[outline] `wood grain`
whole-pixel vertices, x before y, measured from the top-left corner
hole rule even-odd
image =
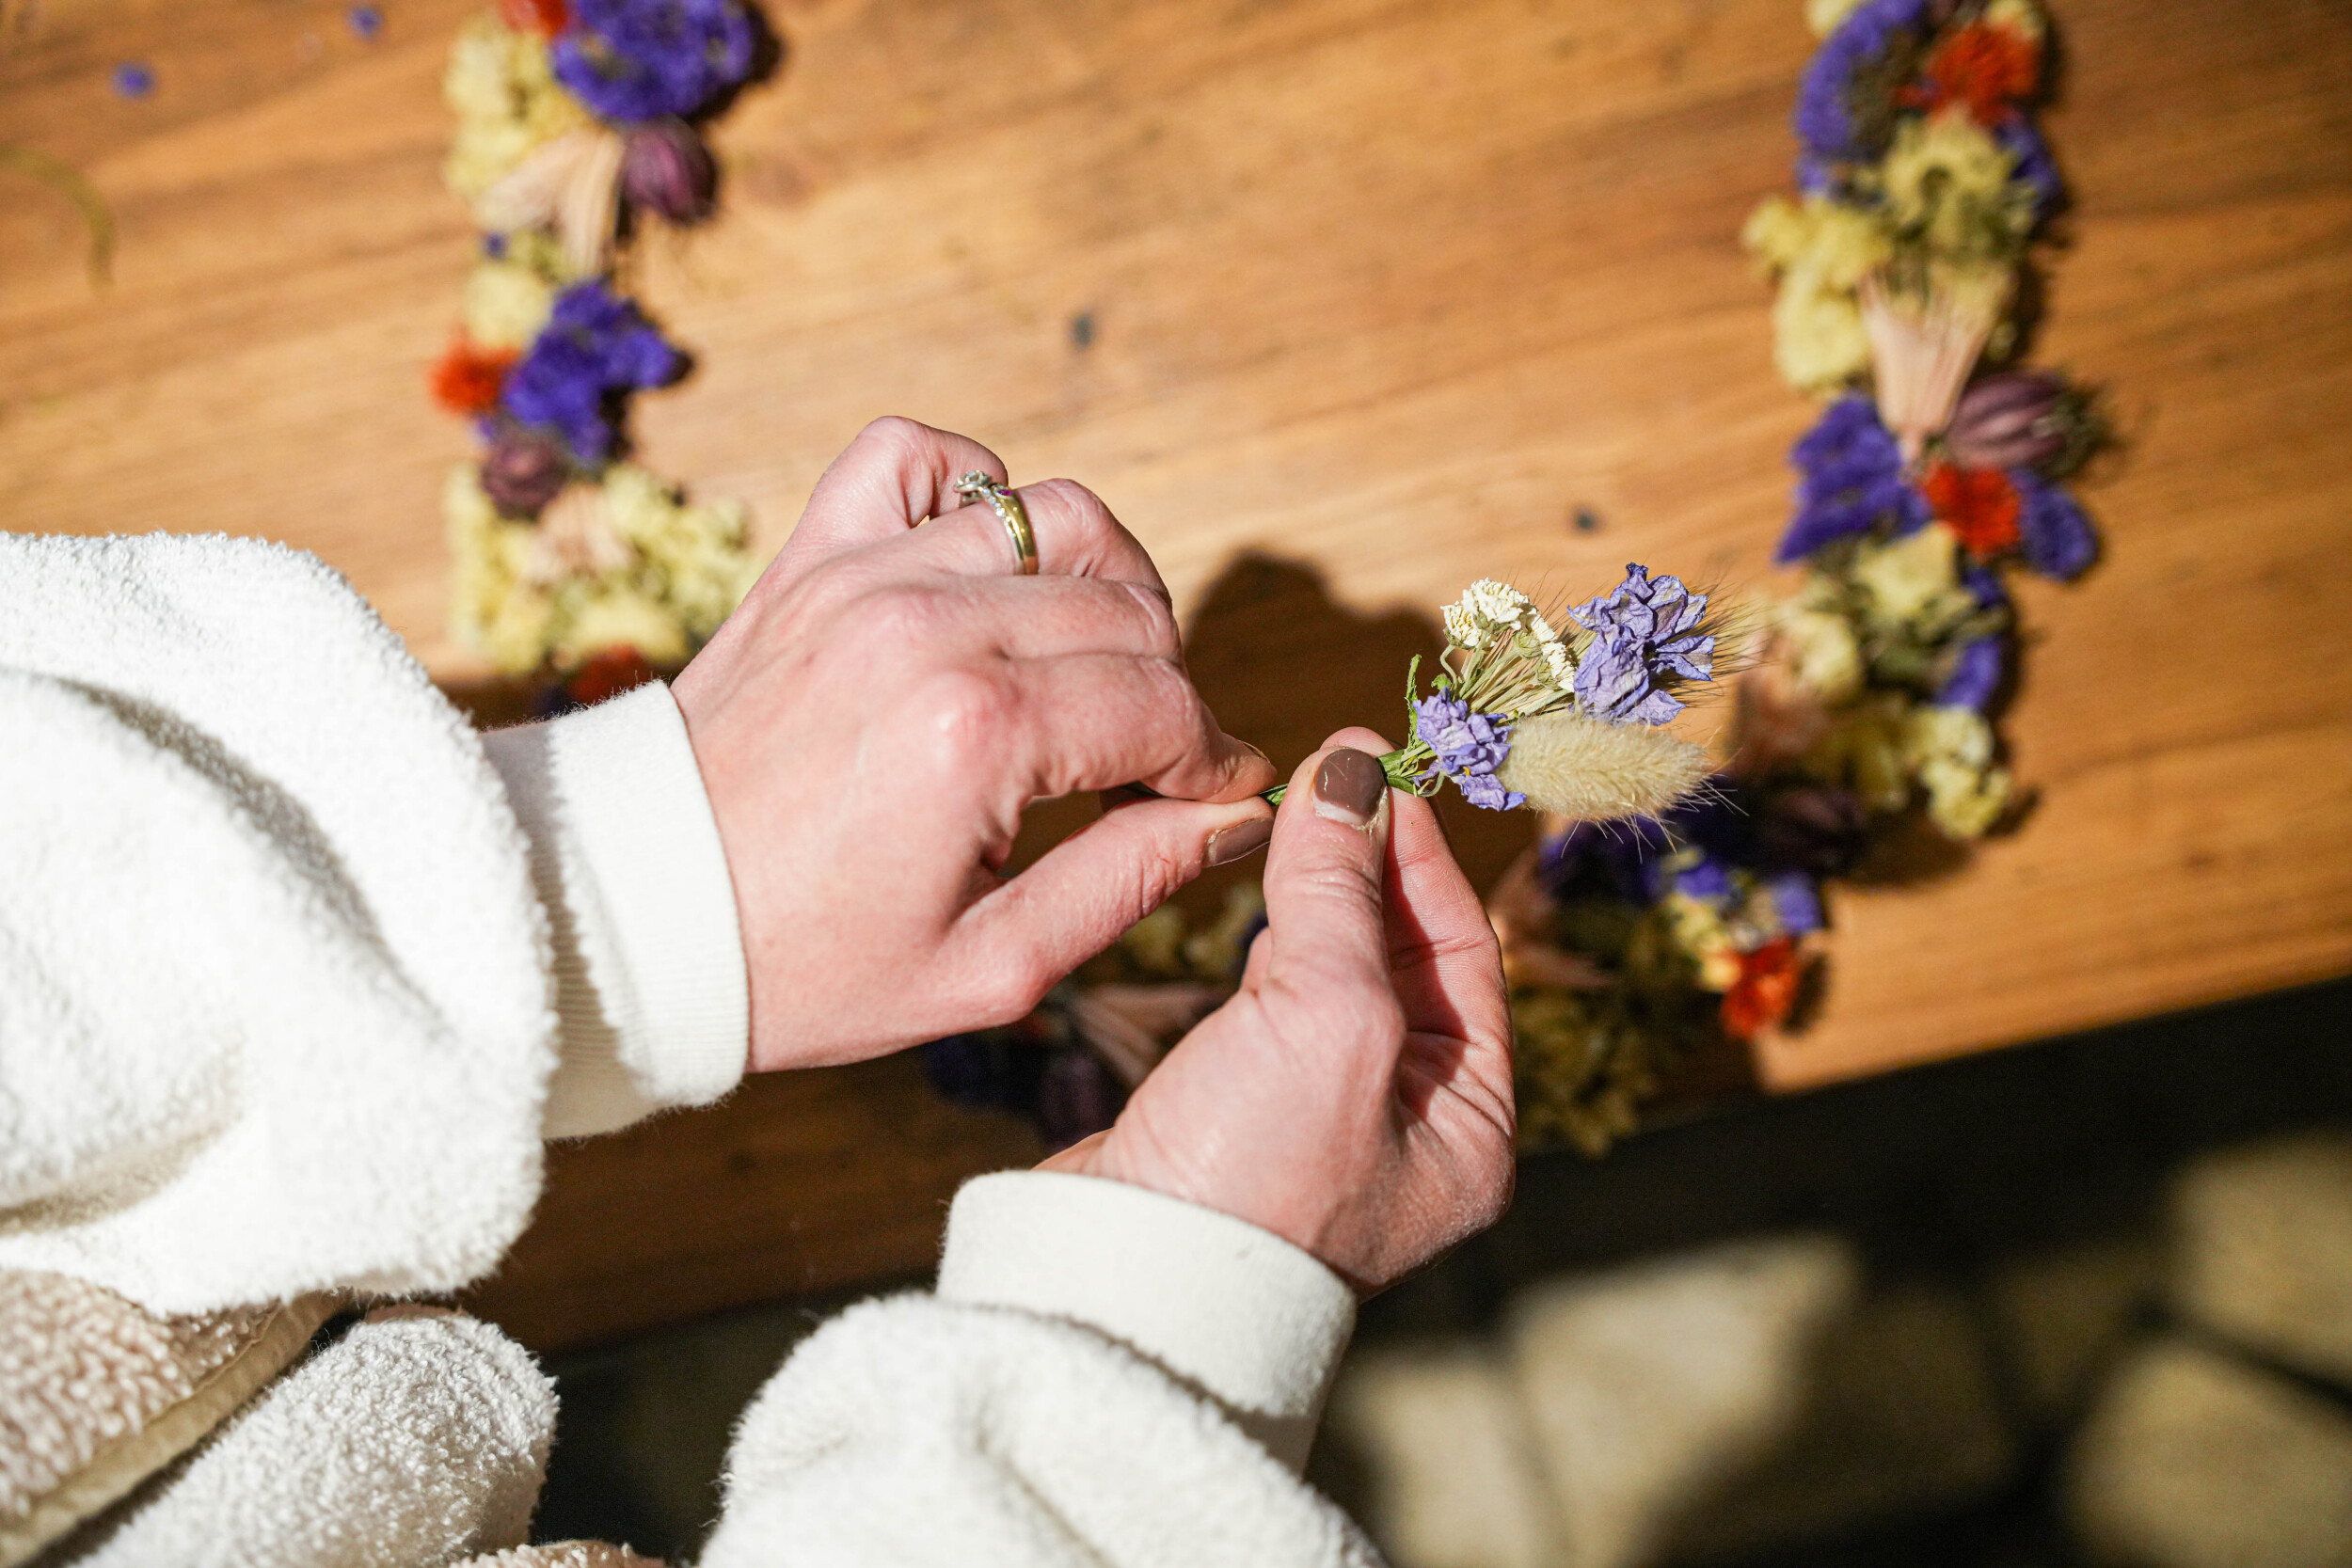
[[[1214,657],[1221,702],[1287,762],[1339,721],[1393,723],[1388,670],[1356,680],[1318,661],[1317,629],[1422,612],[1480,574],[1589,587],[1632,559],[1772,594],[1768,554],[1788,509],[1784,452],[1811,412],[1770,372],[1766,295],[1733,242],[1749,206],[1788,181],[1787,117],[1809,43],[1793,0],[793,0],[771,10],[789,57],[721,127],[727,209],[711,230],[650,246],[640,282],[699,372],[640,406],[646,458],[707,491],[746,497],[772,546],[825,462],[869,416],[898,411],[983,437],[1025,479],[1068,472],[1105,495],[1196,608],[1248,552],[1312,576],[1340,620],[1270,618]],[[1841,895],[1829,1006],[1809,1032],[1763,1050],[1766,1078],[1795,1087],[2352,969],[2352,12],[2324,0],[2058,0],[2066,70],[2049,132],[2078,198],[2041,356],[2114,387],[2131,441],[2089,491],[2109,555],[2078,588],[2025,592],[2032,660],[2009,732],[2040,805],[2024,829],[1931,887]],[[0,135],[87,169],[122,220],[116,286],[91,292],[71,208],[28,183],[0,209],[0,485],[19,530],[221,530],[289,539],[342,567],[440,676],[482,673],[444,635],[437,480],[466,442],[425,401],[421,373],[448,333],[471,236],[436,174],[449,129],[435,87],[446,42],[473,0],[405,0],[373,46],[349,35],[339,5],[301,0],[87,0],[0,10]],[[134,56],[156,69],[151,99],[116,99],[106,71]]]

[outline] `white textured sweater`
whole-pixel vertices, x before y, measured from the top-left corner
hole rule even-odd
[[[72,1274],[164,1311],[197,1310],[338,1286],[397,1293],[453,1289],[489,1270],[529,1220],[545,1137],[595,1132],[726,1093],[743,1070],[748,1003],[731,886],[682,719],[658,685],[567,720],[477,738],[342,579],[306,555],[220,538],[68,540],[0,535],[0,1265]],[[813,1336],[755,1401],[739,1429],[709,1564],[1353,1563],[1375,1559],[1348,1522],[1295,1479],[1354,1311],[1345,1285],[1301,1251],[1244,1223],[1136,1189],[1081,1178],[1027,1173],[981,1179],[958,1197],[936,1293],[866,1304]],[[253,1418],[223,1433],[222,1447],[268,1442],[273,1423]],[[215,1465],[217,1476],[268,1472],[268,1455]]]

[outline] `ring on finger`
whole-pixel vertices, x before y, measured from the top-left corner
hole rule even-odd
[[[975,470],[964,475],[955,485],[957,493],[968,500],[986,499],[1003,524],[1015,550],[1018,575],[1036,575],[1040,567],[1034,530],[1020,494],[982,471]]]

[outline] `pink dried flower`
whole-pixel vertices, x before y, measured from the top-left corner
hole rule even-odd
[[[635,127],[628,135],[620,173],[622,193],[632,205],[655,213],[675,225],[691,225],[708,217],[715,207],[716,169],[711,155],[692,127],[672,118]]]
[[[536,517],[557,495],[568,478],[570,466],[561,444],[548,436],[509,426],[501,429],[480,465],[480,483],[484,492],[502,514],[521,517]]]
[[[2042,467],[2066,451],[2070,441],[2059,408],[2067,388],[2062,377],[2045,372],[2007,372],[1985,377],[1969,386],[1960,398],[1943,440],[1951,461],[1962,468],[1991,469]]]

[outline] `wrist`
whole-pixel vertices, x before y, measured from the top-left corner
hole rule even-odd
[[[1232,1216],[1130,1183],[1060,1172],[1026,1172],[983,1177],[966,1184],[955,1201],[936,1291],[942,1300],[1023,1310],[1074,1322],[1119,1342],[1223,1407],[1233,1419],[1294,1469],[1302,1465],[1332,1376],[1353,1328],[1356,1300],[1353,1290],[1318,1260],[1281,1238]]]

